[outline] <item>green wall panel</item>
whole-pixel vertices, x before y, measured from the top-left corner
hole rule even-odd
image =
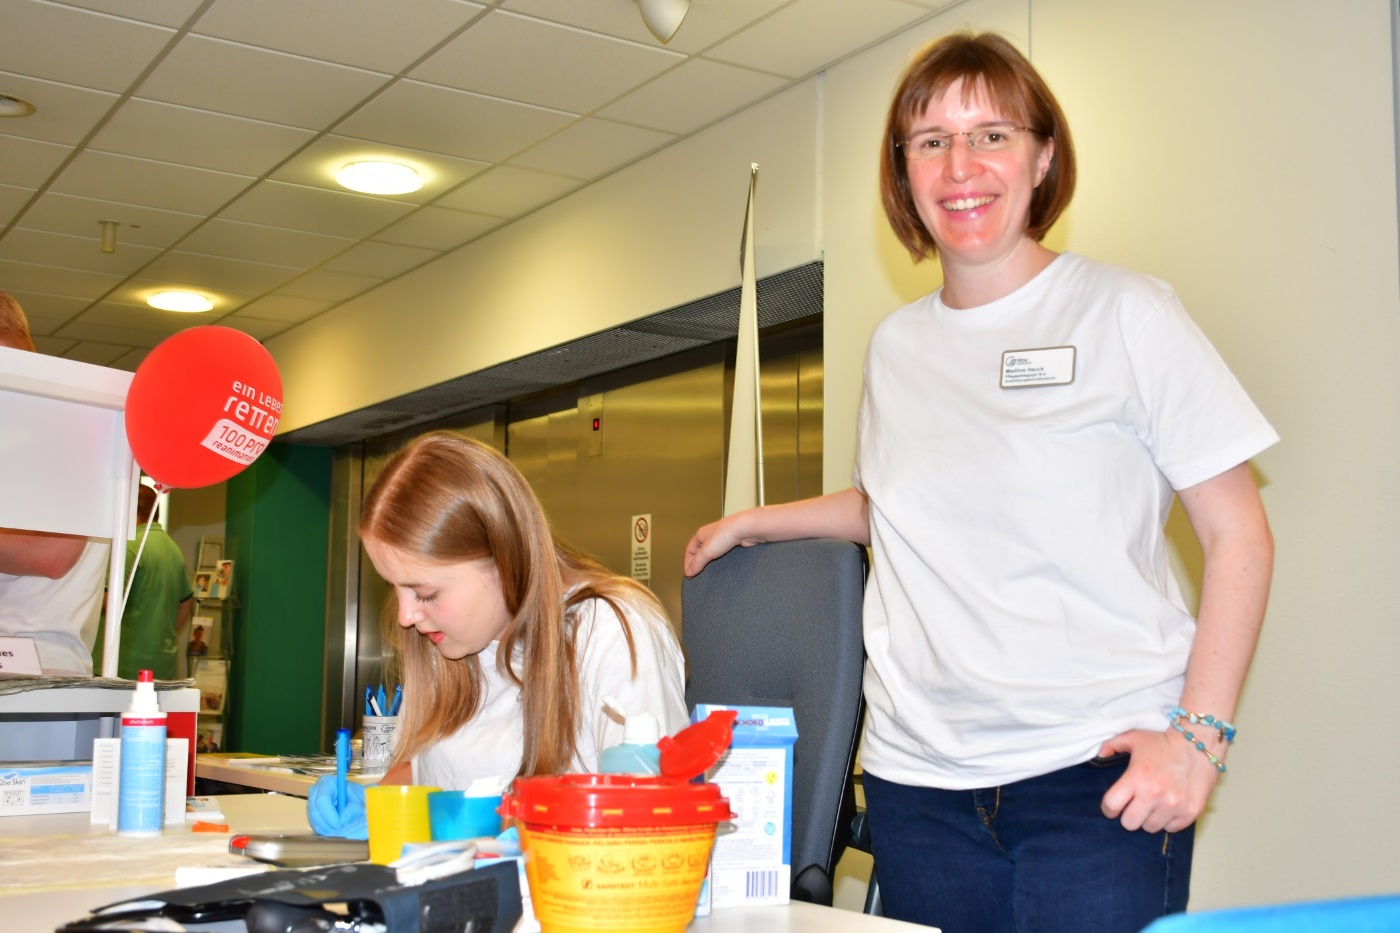
[[[320,736],[332,452],[330,448],[273,443],[253,465],[228,481],[225,550],[236,561],[234,579],[235,602],[225,749],[270,754],[303,754],[320,752]]]

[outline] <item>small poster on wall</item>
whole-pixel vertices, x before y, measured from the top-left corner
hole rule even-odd
[[[209,596],[215,599],[226,599],[232,597],[232,581],[234,562],[231,558],[217,561]]]
[[[223,746],[222,738],[223,724],[219,722],[201,722],[197,728],[196,750],[197,754],[203,754],[221,751]]]
[[[227,661],[222,659],[213,659],[206,658],[193,660],[193,674],[194,686],[200,691],[200,703],[199,712],[203,714],[221,714],[224,710],[225,697],[227,686]]]
[[[214,576],[214,567],[202,567],[196,572],[193,584],[193,594],[195,599],[211,599],[211,592]]]

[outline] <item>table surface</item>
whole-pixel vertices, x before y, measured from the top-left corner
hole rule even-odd
[[[930,928],[812,904],[794,903],[785,906],[719,909],[690,923],[687,933],[898,933],[904,931],[929,933]],[[175,886],[173,877],[163,884],[109,885],[7,894],[0,886],[0,916],[7,933],[50,932],[63,923],[74,921],[92,908]],[[223,796],[216,798],[229,826],[236,832],[308,832],[304,798],[273,793]],[[0,817],[0,865],[4,860],[4,841],[43,836],[109,835],[108,826],[91,824],[86,813],[53,815]],[[168,830],[167,835],[188,835],[188,826]],[[80,865],[73,865],[74,874],[81,872]]]
[[[296,773],[289,770],[272,770],[233,763],[239,761],[261,760],[270,762],[274,759],[233,759],[196,755],[195,777],[305,798],[309,794],[311,786],[318,780],[318,776]],[[380,773],[372,775],[350,775],[351,779],[363,784],[374,784],[384,775]]]

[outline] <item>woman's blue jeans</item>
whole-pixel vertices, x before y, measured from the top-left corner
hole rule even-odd
[[[1131,832],[1100,812],[1101,797],[1126,769],[1126,754],[1098,760],[999,787],[953,791],[893,784],[866,772],[863,781],[873,854],[885,916],[942,928],[943,933],[1136,933],[1156,918],[1186,910],[1195,826],[1176,834]]]

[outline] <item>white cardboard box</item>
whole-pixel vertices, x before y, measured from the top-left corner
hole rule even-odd
[[[92,761],[68,761],[64,762],[12,762],[0,764],[0,815],[84,812],[90,807],[93,778]]]
[[[692,711],[692,721],[703,719],[715,710],[734,709],[738,712],[731,747],[706,773],[706,780],[718,785],[735,814],[732,832],[723,832],[716,837],[706,889],[701,895],[701,910],[707,894],[712,908],[788,904],[791,881],[792,762],[797,732],[791,708],[734,706],[700,704]]]

